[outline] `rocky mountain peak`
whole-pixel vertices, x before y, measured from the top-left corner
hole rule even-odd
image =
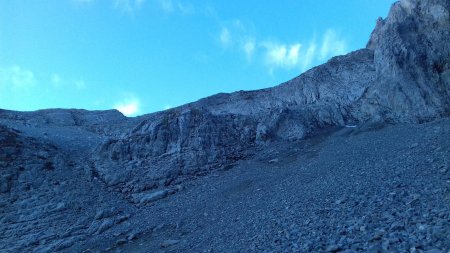
[[[423,121],[449,114],[450,110],[450,67],[449,63],[450,55],[450,45],[447,41],[450,35],[450,19],[449,12],[450,2],[443,0],[420,1],[412,0],[402,0],[394,4],[385,20],[379,20],[366,47],[374,51],[374,64],[378,81],[373,86],[369,87],[361,102],[364,111],[376,117],[380,117],[390,121]]]
[[[168,111],[143,116],[140,124],[119,138],[111,138],[98,149],[99,157],[95,162],[98,173],[108,185],[116,187],[127,196],[134,193],[138,182],[132,185],[127,183],[138,178],[155,187],[160,187],[193,175],[226,167],[238,160],[251,157],[253,152],[246,152],[256,146],[266,145],[274,141],[295,141],[312,136],[324,129],[372,122],[422,122],[450,115],[450,45],[447,41],[450,29],[450,22],[448,18],[449,2],[442,0],[419,1],[405,0],[393,4],[387,19],[379,19],[366,48],[341,56],[335,57],[326,63],[276,87],[254,91],[241,91],[229,94],[219,94]],[[148,168],[143,171],[136,163]]]

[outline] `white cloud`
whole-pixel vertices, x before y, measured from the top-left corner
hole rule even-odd
[[[184,3],[178,2],[177,5],[178,10],[183,14],[187,15],[188,14],[193,14],[195,12],[195,8],[193,4],[189,3]]]
[[[55,73],[51,75],[50,79],[52,84],[55,88],[60,87],[61,83],[61,79],[59,75]]]
[[[299,53],[302,46],[300,43],[295,43],[290,45],[273,43],[266,43],[268,42],[262,44],[266,49],[266,61],[268,65],[272,68],[276,67],[280,67],[290,69],[298,65],[299,59]]]
[[[160,7],[164,12],[169,13],[178,12],[185,15],[189,14],[193,14],[195,11],[194,5],[190,3],[184,2],[183,4],[181,1],[171,0],[159,0],[158,2]]]
[[[334,30],[328,29],[323,36],[323,40],[322,45],[320,51],[320,60],[324,60],[330,57],[338,55],[341,55],[347,52],[347,46],[345,40],[341,38],[340,39],[338,35]]]
[[[0,88],[8,88],[14,90],[26,90],[36,85],[36,81],[34,73],[32,71],[24,69],[17,65],[7,68],[0,68]]]
[[[74,84],[76,88],[80,90],[86,88],[86,82],[85,84],[84,80],[76,80],[78,81],[74,81]]]
[[[220,33],[219,40],[222,46],[226,47],[230,45],[231,43],[231,35],[229,29],[225,27],[223,27]]]
[[[55,88],[59,88],[63,87],[68,88],[75,88],[78,90],[82,90],[86,88],[86,82],[82,79],[67,81],[63,81],[63,80],[59,74],[55,73],[53,73],[50,77],[50,81],[51,85]]]
[[[126,99],[125,100],[114,105],[114,109],[116,109],[126,116],[134,116],[139,112],[139,108],[140,104],[139,99],[138,99],[134,97]]]
[[[247,39],[243,44],[243,49],[248,60],[250,60],[252,57],[255,50],[255,40],[253,39]]]
[[[159,3],[162,10],[169,13],[169,12],[173,12],[174,10],[174,6],[172,1],[170,0],[159,0]]]
[[[71,0],[76,4],[85,5],[90,4],[94,2],[94,0]]]
[[[237,30],[244,31],[246,30],[246,25],[244,25],[244,24],[241,20],[237,19],[234,19],[232,22],[233,27]]]
[[[217,10],[211,4],[206,2],[204,6],[204,8],[202,8],[202,12],[205,16],[214,20],[219,20],[219,16]]]
[[[186,15],[195,13],[195,7],[192,3],[184,1],[172,0],[153,0],[152,3],[154,6],[158,7],[166,13],[170,13],[177,12]],[[132,14],[137,10],[138,10],[149,0],[112,0],[113,7],[125,13]],[[80,6],[89,5],[97,1],[95,0],[72,0],[73,3]]]
[[[303,71],[309,68],[312,64],[313,63],[316,52],[317,46],[315,42],[311,42],[308,47],[306,51],[302,56],[300,60],[301,60],[301,64],[302,70]]]
[[[141,7],[145,2],[147,0],[114,0],[114,7],[124,12],[128,13],[132,13],[137,9],[141,8]]]
[[[221,21],[221,29],[218,31],[216,39],[222,47],[228,50],[241,53],[244,53],[247,60],[251,61],[258,48],[256,37],[254,35],[254,26],[250,23],[246,23],[238,19],[235,19],[227,21]]]
[[[307,47],[299,42],[295,42],[290,44],[282,43],[266,42],[260,43],[261,47],[265,50],[264,53],[266,61],[265,62],[269,69],[269,73],[272,73],[274,69],[280,68],[287,69],[299,68],[302,72],[308,69],[314,65],[319,64],[332,57],[344,54],[347,52],[347,42],[342,38],[332,29],[329,29],[323,34],[321,43],[318,44],[314,39],[309,43]]]
[[[162,108],[165,110],[167,110],[172,108],[174,107],[170,105],[166,105]]]
[[[300,40],[288,43],[275,40],[262,40],[254,36],[255,33],[252,25],[245,23],[238,19],[223,22],[222,27],[216,38],[220,45],[228,50],[243,54],[250,63],[253,58],[259,58],[268,68],[270,74],[276,69],[298,69],[301,73],[315,65],[322,63],[333,56],[345,54],[347,51],[347,42],[335,30],[331,29],[326,30],[319,41],[316,40],[314,35],[308,44]]]
[[[246,57],[250,60],[254,53],[256,49],[256,40],[253,34],[253,25],[245,23],[238,19],[234,19],[234,20],[223,22],[221,30],[218,32],[217,39],[222,47],[226,47],[227,49],[231,49],[235,51],[239,51],[245,53]]]
[[[147,0],[135,0],[135,4],[137,7],[141,7],[145,2]]]

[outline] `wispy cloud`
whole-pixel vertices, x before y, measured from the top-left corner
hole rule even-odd
[[[269,73],[273,73],[274,70],[278,68],[290,70],[290,69],[299,68],[302,72],[310,68],[313,64],[318,62],[322,58],[318,54],[317,50],[318,44],[313,40],[306,46],[298,42],[290,44],[286,44],[270,42],[265,42],[261,43],[261,44],[265,51],[265,62],[269,69]]]
[[[218,40],[221,46],[225,48],[243,52],[248,60],[251,60],[257,48],[256,40],[253,34],[253,27],[251,24],[247,24],[238,19],[235,19],[227,22],[223,22],[222,27],[220,31],[217,36],[217,40]]]
[[[346,41],[339,37],[335,30],[328,29],[323,36],[323,40],[322,45],[320,51],[320,59],[324,60],[332,56],[345,54],[347,50],[347,45]]]
[[[308,47],[304,53],[303,54],[301,60],[301,65],[302,71],[303,71],[310,67],[313,63],[315,59],[317,46],[315,42],[313,41],[311,42],[310,42]]]
[[[86,88],[87,87],[86,82],[82,79],[63,80],[63,79],[59,74],[55,73],[54,73],[50,75],[50,84],[51,84],[53,88],[57,89],[62,88],[62,87],[71,89],[75,88],[77,90],[82,90]]]
[[[247,58],[247,60],[251,60],[253,56],[256,47],[255,40],[256,39],[250,38],[252,39],[248,39],[243,42],[242,48]]]
[[[79,90],[84,89],[86,88],[86,84],[84,80],[78,80],[74,81],[74,86]]]
[[[174,10],[174,6],[171,0],[159,0],[159,4],[162,10],[166,12],[173,12]]]
[[[140,109],[140,102],[138,98],[132,96],[130,97],[129,97],[120,102],[119,102],[114,105],[114,109],[116,109],[126,116],[134,116],[138,114]]]
[[[96,0],[72,0],[72,2],[74,2],[76,4],[83,5],[87,5],[92,3]]]
[[[291,70],[296,69],[303,72],[315,65],[320,64],[333,56],[345,54],[348,50],[347,41],[338,33],[332,29],[326,30],[322,35],[318,41],[314,34],[308,43],[303,40],[285,42],[274,39],[257,38],[254,34],[254,28],[238,19],[226,22],[222,22],[222,27],[216,38],[222,47],[235,52],[243,53],[248,62],[253,62],[252,58],[258,58],[267,66],[269,73],[273,74],[274,70],[279,69]]]
[[[13,65],[15,66],[4,68],[0,68],[0,88],[5,89],[9,89],[15,91],[21,91],[26,90],[35,86],[37,82],[34,74],[32,71],[25,69],[17,65]]]
[[[177,9],[183,14],[188,15],[186,14],[191,14],[195,13],[195,8],[193,4],[189,3],[185,3],[177,2]]]
[[[224,27],[223,27],[221,31],[219,36],[219,40],[220,44],[224,47],[227,47],[231,45],[232,40],[230,32],[228,28]]]
[[[192,14],[195,12],[195,8],[193,4],[191,3],[178,1],[176,0],[158,0],[159,5],[162,10],[166,13],[170,13],[177,12],[187,15],[188,14]]]
[[[51,84],[52,82],[53,87],[57,88],[61,86],[61,79],[59,75],[55,73],[53,73],[50,78]]]
[[[152,7],[161,9],[163,12],[168,14],[173,13],[179,13],[185,15],[195,14],[196,10],[195,5],[190,2],[183,0],[148,0],[111,0],[112,5],[115,9],[127,14],[133,14],[144,6],[146,2],[149,2]],[[98,2],[98,0],[71,0],[75,5],[80,6],[86,6],[90,5],[95,2]]]
[[[285,69],[289,70],[298,68],[302,73],[314,65],[323,63],[326,60],[334,56],[345,54],[348,50],[347,43],[337,32],[329,28],[322,36],[321,41],[318,43],[314,37],[309,43],[294,42],[289,44],[276,42],[261,42],[260,44],[264,51],[265,62],[271,74],[276,69]]]
[[[302,46],[300,43],[295,43],[290,45],[273,43],[266,42],[261,44],[266,50],[266,61],[268,65],[272,68],[276,67],[280,67],[290,69],[298,65],[299,60],[299,56],[300,50]]]
[[[141,7],[141,5],[143,5],[146,0],[135,0],[135,4],[137,7]]]
[[[141,7],[145,2],[147,0],[114,0],[114,2],[113,3],[115,8],[123,12],[131,14],[132,13],[136,10],[141,8]]]

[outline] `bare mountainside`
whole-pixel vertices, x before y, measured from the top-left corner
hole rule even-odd
[[[336,58],[274,88],[215,95],[174,109],[128,119],[117,111],[94,111],[53,109],[30,112],[0,111],[0,252],[324,252],[447,252],[450,248],[450,74],[450,0],[402,0],[393,5],[387,18],[378,21],[366,48]]]

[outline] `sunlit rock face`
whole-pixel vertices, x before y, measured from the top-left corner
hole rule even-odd
[[[450,115],[450,44],[448,40],[450,33],[449,1],[431,0],[427,1],[404,0],[394,4],[386,20],[380,20],[370,39],[367,48],[374,50],[374,62],[378,80],[368,89],[367,94],[361,98],[362,111],[372,117],[377,116],[385,120],[396,121],[426,121],[438,117]]]
[[[312,134],[317,130],[328,127],[369,122],[421,122],[448,115],[450,111],[450,44],[447,40],[450,36],[449,1],[416,1],[410,0],[394,3],[386,20],[379,19],[366,48],[343,56],[335,57],[326,63],[276,87],[262,90],[220,94],[165,112],[144,116],[141,124],[118,139],[110,139],[100,149],[101,158],[96,163],[102,175],[111,175],[111,169],[118,165],[128,172],[119,177],[125,181],[138,175],[148,181],[156,182],[171,170],[170,175],[187,175],[225,166],[234,159],[242,158],[245,149],[275,140],[298,140]],[[147,171],[132,165],[128,162],[146,164]]]
[[[355,103],[375,80],[375,70],[373,66],[373,51],[364,49],[346,55],[333,58],[327,64],[317,67],[294,79],[273,88],[255,91],[220,94],[171,110],[141,117],[142,122],[120,137],[107,140],[98,150],[99,154],[95,164],[100,176],[109,184],[115,185],[125,192],[132,192],[143,187],[130,186],[125,183],[136,178],[154,187],[158,187],[167,183],[164,179],[182,176],[187,176],[226,167],[233,161],[249,157],[248,148],[278,140],[295,141],[313,134],[317,130],[328,127],[341,126],[358,119],[353,118],[351,105]]]

